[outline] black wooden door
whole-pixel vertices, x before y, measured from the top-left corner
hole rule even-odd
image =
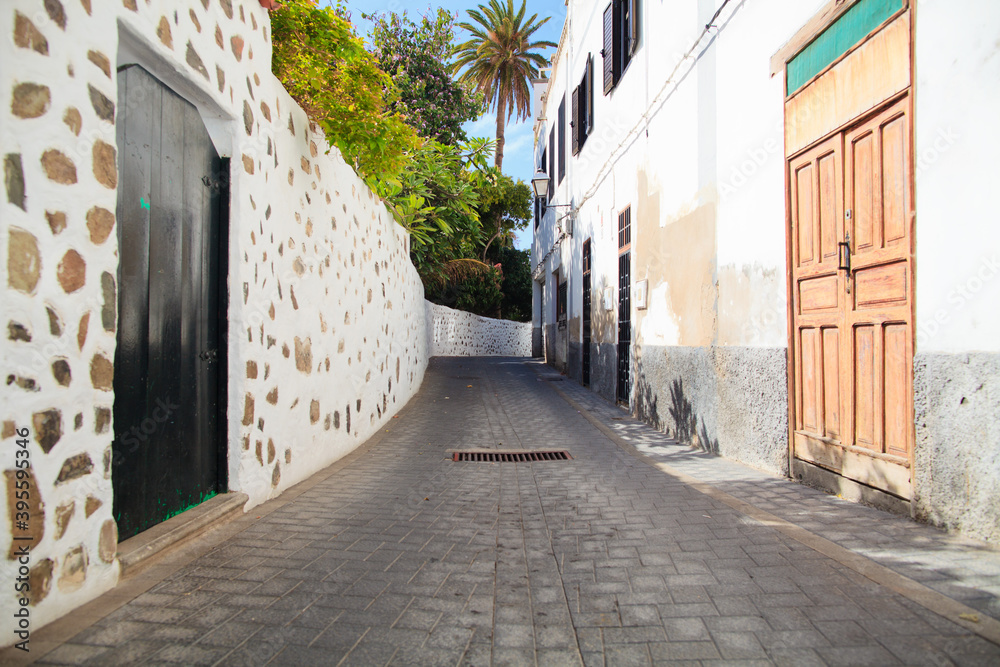
[[[225,264],[228,164],[217,154],[196,109],[140,67],[130,66],[118,71],[119,111],[117,130],[120,170],[117,211],[119,247],[119,325],[115,369],[113,469],[114,511],[121,540],[130,537],[209,498],[225,488],[224,409],[225,328]]]
[[[592,317],[591,290],[591,242],[589,238],[583,245],[583,256],[582,260],[583,278],[582,341],[582,382],[585,386],[590,384],[591,356],[591,321]]]

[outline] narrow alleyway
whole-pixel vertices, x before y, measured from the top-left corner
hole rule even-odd
[[[1000,552],[679,446],[538,363],[514,359],[434,358],[419,395],[371,443],[307,483],[186,548],[193,557],[94,624],[31,653],[39,664],[410,665],[617,665],[738,661],[797,665],[824,664],[997,665],[1000,656]],[[453,462],[446,452],[464,448],[567,449],[573,460],[502,464]],[[73,613],[78,619],[100,607],[100,601]]]

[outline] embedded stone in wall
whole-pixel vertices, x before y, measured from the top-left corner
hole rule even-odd
[[[63,359],[59,359],[52,363],[52,370],[53,376],[59,385],[66,387],[70,385],[72,379],[70,366],[67,360]]]
[[[61,152],[55,149],[51,149],[44,152],[41,159],[42,166],[48,178],[53,181],[62,184],[75,184],[77,181],[77,174],[75,165],[68,157]]]
[[[57,409],[49,409],[49,410],[38,412],[33,414],[32,419],[36,441],[45,453],[49,453],[55,445],[60,440],[62,432],[61,412]]]
[[[201,25],[196,13],[195,13],[194,9],[189,9],[189,16],[192,23],[195,27],[197,32],[201,33]]]
[[[56,483],[59,484],[79,478],[91,473],[93,469],[93,463],[88,453],[84,452],[65,460],[56,479]]]
[[[93,50],[89,50],[87,56],[89,61],[99,68],[102,71],[110,78],[111,76],[111,66],[110,59],[106,55],[99,51]]]
[[[66,227],[67,223],[66,213],[60,211],[54,212],[50,212],[46,211],[45,216],[48,224],[53,235],[57,235],[63,231]]]
[[[220,66],[216,65],[216,71],[219,93],[224,92],[225,86],[225,72]]]
[[[59,0],[44,0],[44,7],[51,20],[58,25],[61,29],[65,30],[66,26],[66,16],[64,8]]]
[[[245,400],[244,415],[242,421],[243,426],[248,426],[252,424],[254,419],[254,398],[251,393],[246,393]]]
[[[244,125],[246,133],[248,136],[252,135],[254,118],[252,109],[247,101],[244,99],[243,115]]]
[[[110,426],[112,416],[110,408],[104,407],[95,407],[95,434],[101,434],[107,432]]]
[[[101,314],[103,328],[110,333],[116,331],[117,304],[116,297],[116,285],[114,277],[108,272],[103,272],[101,278],[101,283],[103,302]]]
[[[130,11],[137,12],[137,7],[136,0],[122,0],[123,6]]]
[[[91,495],[89,495],[86,500],[85,505],[85,517],[89,518],[92,515],[103,505],[103,501]]]
[[[82,126],[82,117],[79,111],[74,107],[69,107],[64,114],[63,119],[64,124],[66,124],[75,135],[79,136]]]
[[[15,26],[14,33],[15,43],[18,47],[31,49],[43,55],[48,55],[48,44],[46,38],[35,26],[29,19],[19,12],[15,12]]]
[[[276,487],[279,485],[281,476],[280,469],[280,464],[276,463],[272,472],[272,479],[271,481],[272,487]]]
[[[258,376],[258,367],[257,362],[253,361],[247,361],[246,370],[246,377],[249,379],[256,379]]]
[[[80,289],[85,284],[86,276],[86,264],[82,256],[75,250],[71,249],[65,253],[57,268],[57,278],[60,285],[66,293],[72,293]]]
[[[49,322],[50,334],[55,337],[60,337],[62,334],[62,324],[57,314],[52,307],[46,307]]]
[[[50,591],[54,566],[54,562],[50,559],[46,558],[30,569],[28,579],[29,590],[27,592],[30,606],[35,606],[45,599]]]
[[[186,61],[189,65],[203,76],[206,80],[210,80],[209,74],[201,58],[189,40],[186,47]]]
[[[221,7],[227,18],[232,19],[234,16],[232,4],[232,0],[219,0]]]
[[[115,103],[113,102],[102,93],[91,85],[88,84],[89,95],[92,106],[96,114],[100,119],[110,123],[114,123],[115,113]]]
[[[20,154],[6,154],[4,162],[4,176],[6,193],[8,202],[26,211],[26,205],[25,184],[23,172],[23,168]]]
[[[295,349],[296,369],[308,375],[311,373],[312,360],[311,349],[311,341],[308,337],[303,342],[298,336],[294,338]]]
[[[312,400],[310,406],[310,422],[314,424],[318,422],[320,417],[320,405],[318,400]]]
[[[88,564],[88,558],[84,546],[81,545],[69,551],[63,558],[61,573],[57,583],[59,590],[65,592],[71,592],[81,588],[86,578],[86,572]]]
[[[88,311],[81,318],[78,327],[77,339],[78,347],[81,351],[85,344],[88,335],[90,314]]]
[[[278,400],[278,388],[274,387],[266,396],[267,402],[273,405],[276,405]]]
[[[255,168],[253,158],[246,154],[242,154],[242,160],[244,168],[247,174],[253,175],[255,172]]]
[[[111,391],[113,387],[114,370],[113,363],[100,353],[93,355],[90,366],[90,373],[92,384],[96,389],[103,391]]]
[[[115,215],[110,211],[99,206],[95,206],[89,210],[86,216],[86,222],[90,235],[90,241],[96,245],[101,245],[108,239],[115,224]],[[63,214],[63,225],[65,227],[65,214]]]
[[[20,118],[28,119],[40,117],[49,110],[51,99],[50,91],[47,86],[33,83],[21,83],[14,87],[12,98],[11,109],[12,114]]]
[[[267,445],[267,463],[269,464],[273,462],[276,456],[276,449],[273,440],[269,438]]]
[[[156,31],[156,35],[167,48],[172,50],[173,47],[172,42],[172,35],[168,19],[164,16],[161,16]]]
[[[108,519],[102,525],[100,533],[98,549],[99,558],[105,563],[112,563],[116,557],[118,540],[117,526],[115,521]]]
[[[115,189],[117,185],[116,148],[102,141],[98,140],[94,144],[92,151],[93,165],[93,172],[96,179],[100,184],[110,189]]]
[[[71,520],[75,512],[75,500],[71,500],[58,506],[55,511],[55,522],[56,528],[55,539],[58,540],[64,536]]]
[[[40,490],[32,468],[5,470],[4,475],[6,480],[7,502],[10,525],[9,534],[13,536],[31,538],[30,545],[38,545],[44,535],[45,518],[44,511],[44,506],[41,500]],[[14,560],[22,541],[12,540],[8,553],[8,560]],[[19,522],[17,514],[24,511],[28,512],[31,520],[27,524],[27,530],[22,530],[23,522]],[[26,499],[17,497],[20,490],[18,488],[19,481],[22,487],[26,481],[31,491]],[[27,509],[19,509],[18,505],[19,501],[26,503]]]
[[[232,51],[238,62],[242,60],[242,57],[244,45],[244,41],[242,37],[238,35],[234,35],[230,40]]]
[[[8,339],[17,342],[31,342],[32,338],[29,330],[21,323],[10,321],[8,324]]]

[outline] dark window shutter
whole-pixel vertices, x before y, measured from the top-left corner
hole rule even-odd
[[[578,86],[573,90],[571,104],[571,119],[570,123],[572,130],[572,151],[573,155],[578,155],[580,148],[581,131],[584,125],[580,121],[580,87]]]
[[[605,96],[611,91],[614,86],[614,13],[614,2],[610,2],[605,9],[603,19],[603,48],[601,52],[603,59],[603,87]]]
[[[626,35],[628,39],[627,53],[630,56],[635,53],[639,40],[639,0],[625,0],[628,4],[628,29]]]
[[[549,156],[548,169],[549,181],[549,185],[547,193],[547,201],[551,201],[553,197],[553,191],[556,185],[555,178],[556,178],[555,167],[555,154],[556,150],[555,141],[555,126],[550,131],[548,148]]]
[[[594,118],[594,98],[593,94],[594,82],[594,60],[592,54],[588,56],[587,67],[585,75],[585,86],[586,90],[584,106],[585,110],[585,122],[583,130],[584,137],[589,136],[593,130]]]
[[[557,127],[558,133],[558,183],[561,183],[565,175],[566,153],[566,126],[565,97],[563,97],[558,108],[558,123]]]

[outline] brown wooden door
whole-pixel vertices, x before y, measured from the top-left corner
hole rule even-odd
[[[910,495],[910,455],[912,447],[912,196],[909,185],[910,171],[908,101],[904,98],[853,127],[789,160],[792,247],[794,452],[796,457],[832,470],[857,481],[908,499]]]

